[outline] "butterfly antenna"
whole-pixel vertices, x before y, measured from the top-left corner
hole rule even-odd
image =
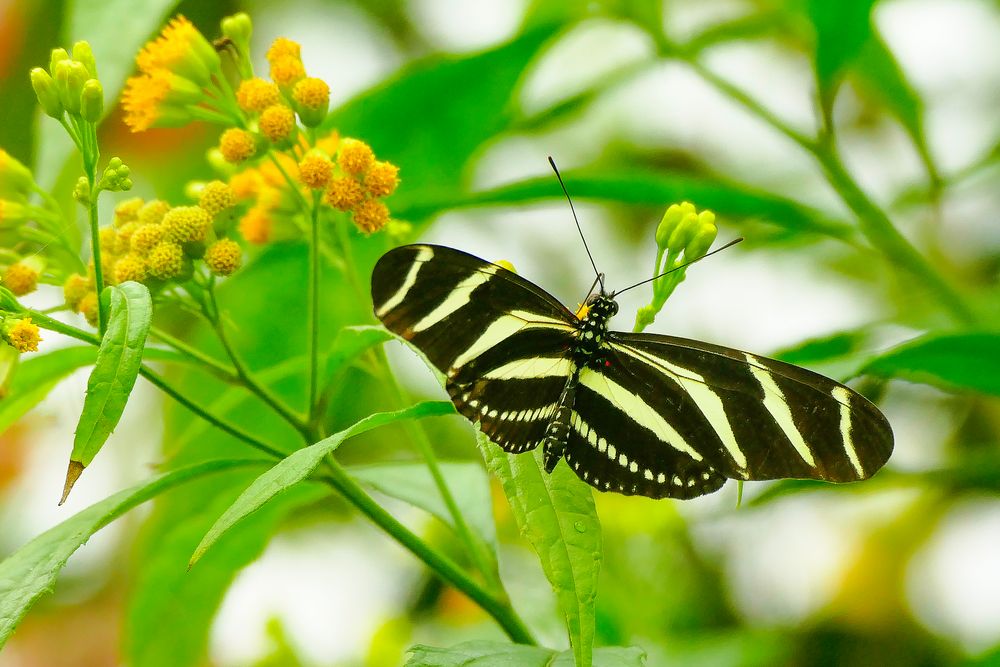
[[[722,251],[744,240],[742,237],[738,237],[719,248],[708,253],[694,260],[683,264],[651,278],[647,279],[623,289],[614,292],[612,296],[620,295],[624,292],[658,279],[673,272],[687,267],[712,255]]]
[[[596,264],[588,246],[576,213],[574,205],[558,169],[552,157],[549,155],[548,160],[556,176],[569,203],[573,217],[584,245],[586,251],[594,269],[597,278],[597,282],[600,283],[602,292],[604,291],[604,286],[603,275],[597,269]]]

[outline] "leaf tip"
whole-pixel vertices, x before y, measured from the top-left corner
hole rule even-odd
[[[65,480],[63,492],[60,500],[58,504],[60,506],[64,504],[75,484],[84,470],[85,466],[80,461],[71,460],[68,467]]]

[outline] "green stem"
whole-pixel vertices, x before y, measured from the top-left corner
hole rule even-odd
[[[319,362],[319,293],[320,289],[319,230],[318,214],[320,205],[321,192],[314,192],[310,216],[310,241],[308,251],[309,261],[307,321],[307,347],[309,364],[308,375],[308,423],[315,426],[320,416],[318,409]]]
[[[222,363],[213,357],[175,337],[163,330],[153,326],[150,330],[151,336],[186,356],[208,367],[209,371],[224,381],[232,383],[241,380],[233,368]]]
[[[305,441],[311,443],[311,430],[303,417],[289,407],[266,387],[258,382],[232,345],[226,332],[219,311],[214,289],[210,284],[207,291],[212,311],[206,315],[232,364],[238,377],[249,390],[269,406],[297,431],[298,431]]]
[[[71,338],[96,346],[100,345],[101,340],[99,336],[62,322],[36,310],[25,309],[25,313],[29,315],[34,323],[45,329],[56,332]]]
[[[905,269],[922,282],[952,314],[955,318],[965,324],[975,324],[976,317],[957,291],[898,231],[883,210],[873,202],[846,170],[833,144],[823,144],[814,151],[814,155],[823,168],[835,190],[858,217],[861,230],[870,243],[886,256],[892,263]]]
[[[229,115],[213,110],[198,106],[189,106],[186,109],[193,118],[219,125],[226,126],[230,126],[234,125],[234,120],[236,125],[242,126],[242,120],[238,118],[234,119]]]
[[[484,589],[453,561],[432,548],[404,526],[369,496],[338,463],[327,459],[329,476],[325,479],[363,514],[422,561],[444,580],[466,595],[497,621],[512,641],[522,644],[537,645],[536,641],[527,627],[509,604]]]
[[[410,439],[416,446],[426,464],[439,493],[451,516],[458,534],[474,564],[496,591],[505,593],[501,582],[487,555],[483,552],[480,541],[475,538],[448,485],[441,470],[431,444],[424,430],[412,420],[403,420],[402,425]],[[397,403],[401,408],[412,404],[411,400],[405,393],[391,369],[383,349],[379,348],[374,354],[381,374],[384,380],[392,390]]]
[[[744,108],[782,134],[791,139],[814,157],[823,169],[835,191],[859,219],[860,229],[870,243],[894,264],[902,267],[923,283],[952,314],[956,319],[966,324],[974,323],[976,318],[955,288],[941,276],[919,251],[898,232],[887,215],[861,188],[844,166],[828,131],[818,140],[807,137],[792,128],[756,100],[734,85],[714,73],[692,57],[681,55],[685,62],[718,90],[741,104]]]
[[[286,457],[286,453],[266,443],[240,428],[224,421],[208,412],[179,392],[158,374],[145,365],[141,365],[139,374],[159,389],[196,415],[217,428],[252,447],[277,459],[282,459]]]

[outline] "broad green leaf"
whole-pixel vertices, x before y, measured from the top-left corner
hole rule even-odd
[[[828,106],[832,103],[833,96],[845,70],[856,58],[871,34],[871,11],[875,0],[841,0],[833,2],[826,0],[808,0],[808,16],[815,30],[815,50],[814,55],[816,72],[824,104]]]
[[[454,413],[454,405],[445,401],[427,401],[399,411],[373,414],[350,427],[312,445],[294,452],[255,480],[223,514],[209,530],[191,557],[191,565],[195,564],[222,535],[241,520],[259,509],[276,495],[302,481],[314,472],[325,456],[337,449],[346,439],[384,425],[407,419],[417,419]]]
[[[151,323],[152,305],[148,289],[139,283],[127,282],[109,288],[111,296],[109,321],[88,384],[87,393],[75,436],[67,482],[63,497],[63,502],[79,474],[93,459],[119,422],[141,366],[146,337]]]
[[[427,466],[421,463],[388,463],[347,468],[351,475],[364,485],[386,495],[399,499],[433,514],[448,525],[452,525],[452,516],[440,495]],[[438,464],[448,486],[471,527],[485,543],[495,550],[496,539],[488,477],[482,467],[475,463],[446,462]]]
[[[488,51],[462,58],[433,56],[404,67],[398,75],[356,98],[331,114],[323,127],[338,128],[343,135],[363,137],[380,157],[403,167],[401,190],[393,197],[394,206],[414,191],[438,192],[441,196],[459,189],[463,180],[465,163],[478,147],[508,127],[514,116],[513,93],[528,65],[542,46],[556,33],[553,26],[547,25],[527,31],[509,43]]]
[[[577,172],[563,174],[567,185],[575,198],[661,206],[688,199],[721,215],[741,218],[752,217],[763,219],[793,232],[810,232],[841,238],[851,238],[855,233],[850,225],[827,218],[824,214],[788,199],[746,186],[717,179],[665,172],[645,171],[630,171],[623,173],[588,174]],[[445,198],[430,198],[393,211],[401,217],[420,219],[448,209],[478,206],[515,204],[563,197],[561,189],[550,177],[527,180],[487,191],[465,195],[452,193]]]
[[[447,648],[438,648],[421,645],[414,646],[409,650],[410,656],[404,667],[573,667],[582,663],[575,662],[571,651],[558,652],[547,648],[486,641],[469,641]],[[638,648],[604,647],[593,650],[593,667],[642,667],[646,664],[644,651]]]
[[[216,460],[172,471],[102,500],[38,536],[0,563],[0,647],[2,647],[35,600],[53,587],[58,574],[71,555],[96,532],[134,507],[176,486],[212,473],[265,463],[260,460]]]
[[[1000,333],[969,333],[965,334],[929,334],[903,344],[878,357],[863,367],[861,372],[884,377],[894,377],[953,388],[1000,396]]]
[[[602,556],[601,529],[590,486],[581,481],[565,463],[560,462],[551,474],[544,473],[541,461],[542,453],[540,447],[529,454],[507,454],[480,433],[479,443],[489,468],[499,479],[521,532],[537,552],[544,572],[555,592],[566,623],[577,666],[591,664],[595,627],[595,608],[599,573]]]

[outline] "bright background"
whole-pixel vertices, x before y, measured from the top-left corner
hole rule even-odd
[[[607,549],[598,608],[598,643],[643,646],[652,665],[833,664],[932,664],[1000,660],[1000,473],[965,485],[961,470],[999,470],[1000,405],[995,397],[894,380],[876,390],[896,435],[896,450],[884,474],[851,488],[748,486],[739,510],[733,483],[713,496],[686,503],[598,496]],[[441,187],[470,193],[551,175],[545,157],[552,154],[565,173],[621,174],[633,168],[706,182],[723,202],[734,189],[793,200],[819,219],[855,222],[810,155],[714,88],[682,61],[659,58],[650,36],[608,10],[645,3],[581,3],[573,21],[553,2],[413,0],[315,2],[121,3],[123,13],[187,14],[211,39],[221,16],[244,10],[254,19],[257,65],[274,36],[299,40],[308,70],[331,84],[334,106],[354,101],[353,114],[365,115],[361,96],[427,58],[465,59],[518,38],[528,17],[549,11],[563,23],[528,59],[510,101],[509,120],[458,165],[434,157],[440,145],[426,145],[427,162],[397,160],[394,132],[410,141],[451,122],[459,135],[496,111],[467,102],[459,89],[490,73],[478,72],[452,92],[430,88],[405,127],[383,127],[376,151],[399,164],[404,187],[390,206],[424,229],[420,238],[457,247],[489,259],[505,259],[571,306],[581,300],[593,276],[566,205],[552,188],[536,199],[488,208],[419,207],[447,164]],[[928,153],[948,186],[937,201],[925,197],[927,174],[913,143],[862,73],[847,78],[835,104],[838,138],[849,170],[903,231],[987,313],[986,328],[1000,324],[995,285],[999,257],[1000,5],[984,0],[883,0],[874,6],[874,24],[920,100]],[[208,609],[192,615],[183,604],[157,606],[164,636],[212,617],[206,664],[393,665],[410,643],[452,644],[463,639],[501,636],[487,617],[453,591],[441,589],[411,556],[343,508],[320,508],[282,519],[262,555],[237,573],[229,589],[206,593]],[[865,332],[862,342],[805,364],[842,379],[874,353],[926,331],[954,326],[910,278],[883,260],[815,234],[790,232],[764,213],[736,215],[719,208],[720,241],[743,235],[747,242],[694,268],[651,330],[772,354],[839,332]],[[0,551],[6,554],[74,512],[145,477],[164,458],[162,397],[141,383],[114,437],[63,508],[55,506],[87,378],[75,375],[0,440]],[[151,586],[140,565],[156,541],[148,533],[156,515],[143,507],[101,532],[69,562],[54,593],[40,601],[0,657],[0,667],[145,663],[129,650],[130,624]],[[705,49],[698,59],[802,132],[814,132],[816,95],[802,6],[777,0],[679,0],[666,4],[666,34],[681,42],[734,22],[747,28]],[[95,39],[70,3],[0,2],[0,145],[26,161],[45,158],[48,119],[36,123],[26,70],[47,61],[48,49],[80,39]],[[577,197],[577,211],[599,267],[615,288],[649,277],[657,218],[672,200]],[[188,179],[202,176],[204,151],[218,136],[215,128],[197,127],[130,137],[115,114],[105,126],[106,154],[120,154],[132,166],[140,196],[178,197]],[[516,606],[548,646],[566,645],[552,599],[532,552],[518,539],[500,500],[501,565]],[[396,345],[391,358],[413,388],[436,399],[444,394],[412,352]],[[468,428],[441,431],[449,456],[476,458]],[[622,300],[618,326],[625,329],[648,294],[636,289]],[[429,536],[440,530],[412,508],[390,503],[392,510]],[[680,185],[676,196],[709,206]]]

